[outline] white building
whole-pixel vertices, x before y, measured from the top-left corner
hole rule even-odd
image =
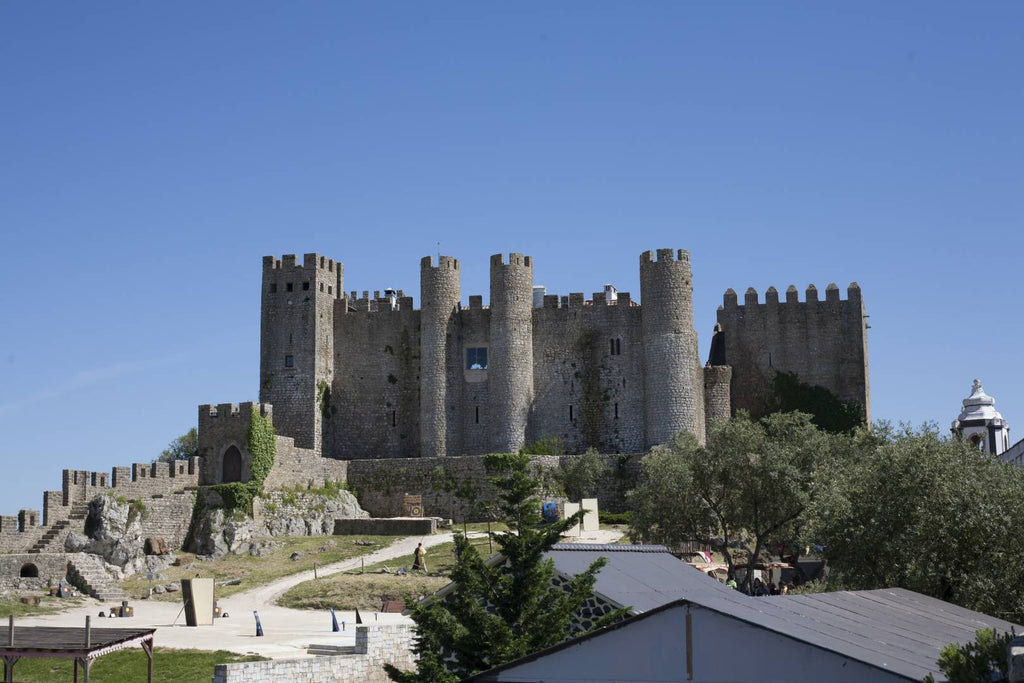
[[[979,380],[974,379],[971,395],[963,400],[963,408],[958,418],[952,422],[952,433],[968,441],[980,450],[995,455],[1002,455],[1010,449],[1009,440],[1009,428],[1002,416],[994,407],[995,400],[986,394]],[[1013,445],[1015,449],[1022,445],[1023,441]]]

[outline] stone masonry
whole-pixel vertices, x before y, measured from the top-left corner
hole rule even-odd
[[[705,366],[700,361],[694,327],[690,253],[681,249],[660,249],[640,255],[641,303],[611,287],[588,298],[581,294],[533,296],[534,259],[523,254],[493,255],[490,261],[490,306],[478,295],[470,295],[465,309],[460,302],[461,262],[449,256],[424,257],[420,267],[421,310],[400,290],[344,292],[343,264],[316,254],[263,258],[260,399],[274,406],[277,434],[294,439],[294,446],[338,461],[466,455],[518,450],[524,443],[545,438],[561,439],[572,453],[594,447],[605,453],[642,452],[686,428],[703,440],[708,419],[727,417],[739,407],[758,413],[770,394],[774,370],[796,371],[803,381],[825,387],[843,399],[869,405],[865,325],[859,287],[851,284],[849,300],[841,302],[833,284],[821,303],[812,287],[806,303],[797,303],[793,288],[782,305],[771,288],[763,305],[749,289],[745,305],[739,306],[731,289],[718,313],[717,350]]]
[[[415,657],[413,653],[414,635],[413,628],[408,625],[361,625],[356,627],[356,639],[352,654],[294,659],[283,659],[216,665],[212,683],[276,683],[283,680],[292,683],[318,683],[322,681],[331,681],[337,683],[386,683],[390,680],[383,669],[385,662],[404,670],[415,669]]]

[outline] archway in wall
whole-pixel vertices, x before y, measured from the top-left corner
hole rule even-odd
[[[240,482],[242,478],[242,459],[241,454],[237,447],[233,445],[223,454],[222,465],[222,483]]]
[[[35,564],[31,563],[27,563],[21,567],[20,573],[20,577],[25,578],[38,578],[39,574],[38,572],[38,568]]]

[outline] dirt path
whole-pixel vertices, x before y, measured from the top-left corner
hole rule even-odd
[[[173,648],[222,649],[242,653],[251,653],[273,658],[302,657],[310,644],[351,645],[354,641],[355,612],[336,612],[337,620],[345,625],[344,632],[334,633],[329,612],[289,609],[275,604],[281,595],[295,585],[314,578],[311,569],[218,600],[218,604],[226,614],[210,627],[191,628],[185,626],[180,603],[144,600],[132,602],[136,615],[127,622],[114,619],[98,620],[96,614],[110,606],[89,598],[84,605],[60,614],[18,619],[18,624],[83,627],[86,614],[93,616],[93,627],[158,628],[155,638],[156,646]],[[419,541],[428,547],[452,541],[452,532],[437,535],[405,537],[367,555],[317,568],[317,576],[325,576],[358,568],[363,560],[367,565],[405,557],[411,565],[413,551]],[[622,534],[603,530],[568,540],[589,543],[614,543]],[[362,614],[365,622],[408,623],[409,619],[399,614]],[[264,636],[256,637],[253,610],[259,612]]]

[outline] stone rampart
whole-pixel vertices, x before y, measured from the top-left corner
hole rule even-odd
[[[482,456],[447,457],[353,461],[349,463],[348,483],[357,493],[361,507],[375,517],[396,517],[404,515],[403,501],[405,494],[422,495],[424,515],[453,519],[456,523],[484,521],[492,518],[491,510],[497,494],[488,482]],[[637,481],[642,454],[614,454],[602,456],[608,469],[597,485],[601,509],[612,512],[624,510],[624,495]],[[562,461],[581,456],[531,456],[535,475],[550,493],[556,489],[557,470]]]
[[[741,305],[734,290],[728,289],[716,316],[724,334],[725,363],[732,367],[731,400],[733,411],[744,408],[756,416],[763,414],[766,400],[772,397],[772,383],[776,372],[794,372],[805,383],[826,388],[841,400],[858,402],[864,407],[866,419],[870,422],[870,410],[865,309],[860,288],[855,282],[847,288],[847,300],[840,299],[840,289],[834,284],[827,285],[824,301],[819,300],[818,289],[812,285],[807,288],[804,302],[799,301],[797,288],[790,285],[782,303],[776,288],[767,289],[764,303],[759,303],[758,292],[748,287]]]
[[[318,683],[322,681],[332,681],[336,683],[386,683],[390,680],[382,667],[386,662],[405,670],[414,669],[416,660],[413,651],[414,632],[412,626],[404,625],[361,625],[356,627],[356,641],[353,654],[295,659],[284,659],[216,665],[212,683],[276,683],[283,680],[292,683]]]
[[[114,467],[110,473],[67,469],[62,472],[62,489],[43,492],[43,513],[40,527],[39,512],[27,510],[17,516],[0,516],[0,553],[26,551],[41,543],[36,550],[63,549],[63,540],[70,532],[81,532],[84,518],[84,506],[95,497],[108,494],[130,499],[147,499],[168,495],[198,486],[200,458],[193,458],[168,463],[136,463],[130,466]],[[184,521],[187,530],[190,513]]]
[[[63,554],[33,554],[21,553],[0,555],[0,588],[9,589],[15,588],[28,589],[36,589],[59,585],[60,581],[66,577],[67,572],[68,558]]]

